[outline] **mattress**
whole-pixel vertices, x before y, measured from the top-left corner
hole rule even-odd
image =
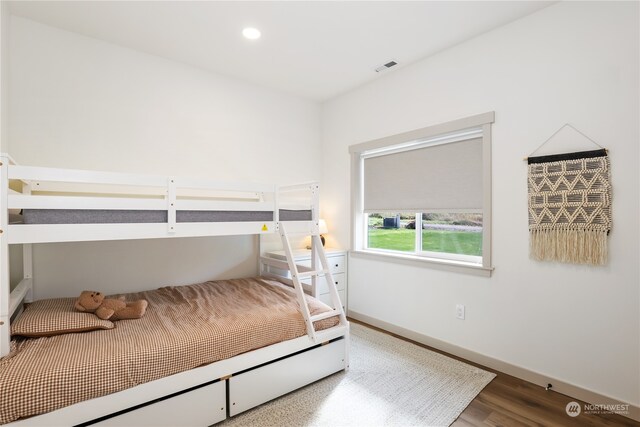
[[[90,210],[68,209],[24,209],[23,214],[23,224],[89,224],[112,223],[167,223],[168,215],[166,210]],[[274,220],[273,211],[202,211],[180,210],[175,213],[177,223],[198,222],[265,222]],[[308,221],[312,220],[311,210],[288,210],[283,209],[279,210],[280,221]]]
[[[305,335],[306,331],[304,321],[298,309],[294,290],[278,282],[259,278],[250,278],[207,282],[188,286],[164,287],[156,290],[125,295],[128,300],[145,299],[150,303],[143,319],[117,321],[115,329],[60,335],[41,338],[13,338],[10,354],[0,360],[0,425],[17,419],[47,412],[85,400],[102,396],[266,346]],[[329,307],[311,297],[307,297],[311,315],[328,311]],[[339,323],[338,316],[315,322],[316,330],[323,330]]]

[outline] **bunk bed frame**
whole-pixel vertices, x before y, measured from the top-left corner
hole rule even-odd
[[[279,233],[287,258],[287,262],[260,256],[260,272],[266,278],[276,278],[294,288],[300,310],[305,322],[307,335],[258,349],[105,396],[85,401],[44,414],[22,419],[9,424],[17,426],[53,425],[211,425],[348,367],[349,326],[319,236],[319,185],[312,183],[281,187],[261,184],[237,184],[200,179],[19,166],[6,154],[0,154],[0,358],[10,353],[10,320],[20,315],[23,303],[33,301],[32,243],[235,235]],[[167,219],[162,222],[9,224],[9,210],[74,211],[165,211]],[[315,288],[320,275],[326,276],[330,291],[333,310],[311,317],[303,291]],[[312,266],[307,267],[295,265],[289,238],[293,234],[311,235],[312,244]],[[23,244],[23,280],[10,292],[9,245]],[[309,198],[303,209],[311,214],[303,219],[287,220],[280,217],[288,205],[288,195],[302,193]],[[189,211],[243,215],[243,219],[202,222],[179,222],[180,211]],[[339,315],[338,325],[320,332],[314,329],[313,322]],[[289,278],[273,275],[270,266],[291,272]],[[19,194],[10,192],[10,187],[18,187]],[[273,213],[265,219],[264,213]]]

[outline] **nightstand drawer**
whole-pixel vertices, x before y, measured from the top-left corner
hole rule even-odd
[[[334,273],[343,273],[345,270],[346,257],[343,255],[341,256],[335,256],[327,257],[328,264],[331,272]],[[296,260],[297,264],[302,266],[311,267],[311,259],[305,259],[303,260]],[[317,262],[317,268],[320,268],[321,264],[319,260]]]
[[[336,273],[332,275],[335,282],[337,290],[345,290],[346,278],[345,273]],[[324,276],[318,279],[318,294],[324,294],[330,292],[326,281],[327,277]]]
[[[329,293],[325,293],[327,294],[321,294],[318,298],[319,300],[328,305],[331,307],[331,297]],[[343,308],[346,306],[346,295],[345,290],[339,290],[338,292]]]
[[[331,257],[327,257],[328,263],[329,263],[330,271],[333,273],[341,273],[345,272],[346,257],[344,256],[335,256]]]

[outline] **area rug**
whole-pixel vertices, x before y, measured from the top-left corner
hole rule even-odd
[[[338,373],[218,424],[222,427],[329,426],[341,427],[345,426],[449,426],[486,385],[494,378],[495,374],[483,370],[358,324],[351,323],[350,369]]]

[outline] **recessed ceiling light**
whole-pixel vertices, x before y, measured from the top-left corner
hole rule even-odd
[[[261,33],[258,29],[250,27],[248,27],[243,29],[242,33],[244,37],[248,39],[253,40],[260,38],[261,34]]]

